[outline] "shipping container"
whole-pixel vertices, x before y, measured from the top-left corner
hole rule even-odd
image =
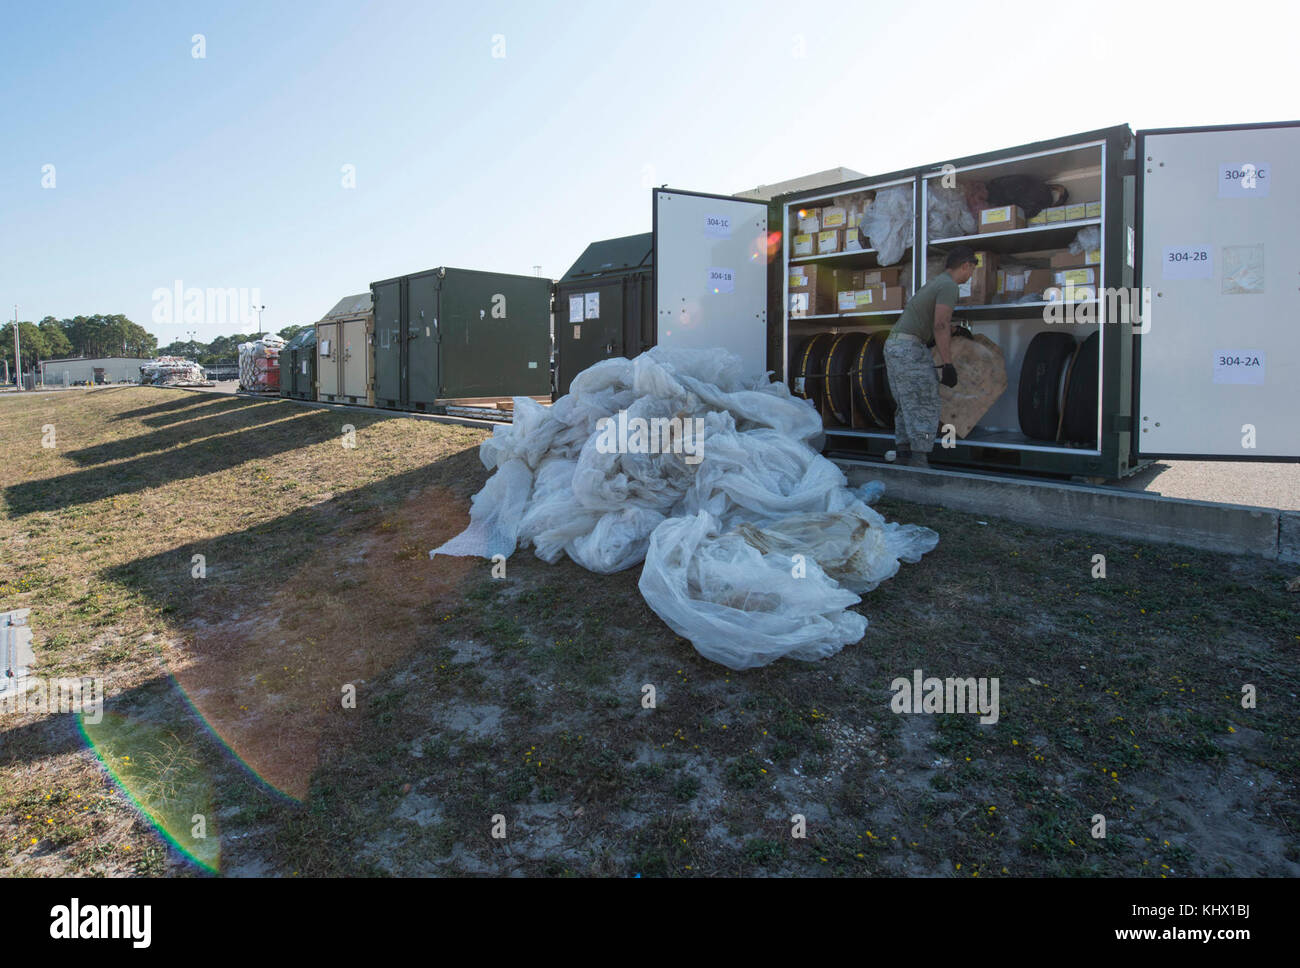
[[[281,369],[280,392],[282,396],[293,399],[316,400],[317,361],[316,356],[316,331],[314,326],[307,326],[293,336],[280,353]]]
[[[550,400],[551,279],[443,267],[371,283],[374,316],[373,362],[374,372],[374,405],[393,409],[428,412],[444,411],[448,405],[475,405],[522,395]]]
[[[655,343],[650,289],[652,281],[652,232],[591,243],[555,286],[556,340],[555,395],[567,394],[573,376],[602,359],[620,357],[632,358]]]
[[[317,389],[320,401],[370,406],[374,405],[373,358],[374,315],[372,311],[371,293],[367,292],[342,298],[315,326],[318,365]]]
[[[893,448],[892,408],[878,348],[912,294],[943,268],[943,256],[957,244],[978,250],[986,272],[964,292],[953,321],[974,339],[995,345],[1005,364],[1006,385],[967,434],[931,454],[932,464],[1100,479],[1121,478],[1155,457],[1300,460],[1300,426],[1296,425],[1300,310],[1300,195],[1292,181],[1300,165],[1300,122],[1138,131],[1118,126],[779,196],[766,203],[671,189],[654,189],[653,294],[660,342],[731,348],[755,374],[766,366],[823,413],[829,453],[878,458]],[[910,200],[906,229],[877,243],[849,223],[855,206],[903,206]],[[1029,206],[995,205],[1009,194],[1033,201]],[[973,221],[962,225],[962,200]]]

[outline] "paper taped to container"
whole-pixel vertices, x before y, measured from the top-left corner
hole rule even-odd
[[[987,337],[976,333],[972,338],[953,336],[950,341],[954,367],[958,374],[958,385],[952,388],[940,385],[941,425],[953,424],[958,438],[965,438],[1005,391],[1007,386],[1005,361],[1001,349]],[[937,347],[932,352],[936,366],[942,363]]]

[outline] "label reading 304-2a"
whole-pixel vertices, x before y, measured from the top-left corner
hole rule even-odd
[[[1233,349],[1231,350],[1216,350],[1213,359],[1213,382],[1217,384],[1262,385],[1265,381],[1265,352],[1255,349]]]

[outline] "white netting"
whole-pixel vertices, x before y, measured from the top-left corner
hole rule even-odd
[[[884,489],[878,483],[851,490],[838,467],[821,455],[822,419],[806,401],[793,397],[784,384],[743,379],[739,359],[723,350],[673,350],[657,347],[633,360],[608,359],[577,375],[568,394],[549,407],[516,397],[513,424],[498,427],[479,449],[483,464],[496,472],[473,500],[469,528],[429,554],[508,556],[524,544],[549,563],[565,554],[587,570],[608,574],[645,562],[639,587],[652,610],[707,657],[736,669],[762,665],[782,656],[822,658],[861,638],[867,619],[848,610],[858,596],[897,572],[900,560],[915,561],[937,544],[938,534],[926,528],[888,523],[867,504]]]

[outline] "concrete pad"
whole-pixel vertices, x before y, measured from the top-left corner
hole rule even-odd
[[[885,482],[888,497],[1054,529],[1077,531],[1276,559],[1285,553],[1279,542],[1281,518],[1287,515],[1288,541],[1285,554],[1300,555],[1300,514],[1273,509],[1169,498],[1111,488],[986,475],[958,471],[902,467],[871,462],[837,460],[852,486],[876,479]]]

